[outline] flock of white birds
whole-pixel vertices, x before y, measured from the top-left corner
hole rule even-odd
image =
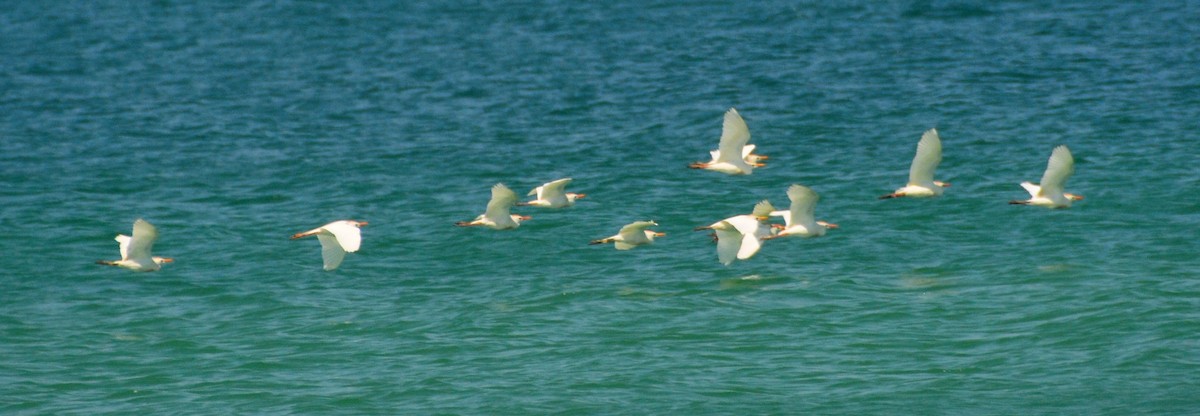
[[[829,229],[839,228],[836,224],[815,220],[814,211],[819,195],[807,186],[793,183],[786,192],[791,203],[789,210],[776,210],[767,199],[759,202],[749,214],[733,216],[695,230],[713,230],[719,262],[726,265],[751,258],[760,250],[764,241],[786,237],[810,238],[824,236]],[[563,178],[537,187],[528,194],[535,199],[521,203],[516,193],[501,183],[494,184],[486,211],[471,221],[459,221],[456,225],[466,227],[480,226],[496,230],[513,230],[532,217],[511,213],[513,206],[531,206],[543,208],[563,208],[572,206],[586,194],[565,192],[572,178]],[[769,157],[753,153],[757,146],[749,144],[750,134],[747,125],[735,109],[731,108],[725,114],[718,150],[710,151],[711,161],[691,163],[688,167],[735,175],[749,175]],[[1065,144],[1054,148],[1040,183],[1023,182],[1019,184],[1032,196],[1026,200],[1014,200],[1009,203],[1054,208],[1065,208],[1084,197],[1064,192],[1065,182],[1074,171],[1074,159]],[[932,179],[942,157],[942,146],[936,128],[923,133],[911,166],[907,184],[880,199],[905,197],[920,198],[941,196],[950,184]],[[321,245],[325,271],[337,269],[348,253],[357,252],[361,243],[360,227],[367,225],[364,221],[340,220],[291,236],[292,240],[315,235]],[[96,263],[121,267],[136,271],[155,271],[174,259],[150,255],[158,230],[143,218],[134,222],[132,236],[117,235],[121,259],[113,261],[103,260]],[[590,244],[613,244],[617,250],[627,250],[650,243],[666,234],[649,229],[659,224],[652,221],[636,221],[623,227],[613,236],[591,241]],[[784,224],[769,224],[769,217],[783,217]]]

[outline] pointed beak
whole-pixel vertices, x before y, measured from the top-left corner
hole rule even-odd
[[[817,223],[823,226],[824,226],[829,229],[836,229],[840,227],[837,224],[824,222],[819,222]]]
[[[578,199],[582,199],[586,197],[586,194],[580,193],[576,194],[575,193],[575,198]]]
[[[1083,200],[1085,196],[1080,195],[1070,194],[1063,194],[1069,199],[1077,201],[1078,200]]]
[[[656,232],[653,234],[657,237],[665,237],[666,235],[666,233],[664,232]]]
[[[766,155],[752,154],[750,156],[758,159],[759,160],[765,160],[769,159],[769,156]]]
[[[360,227],[362,227],[368,225],[368,222],[364,221],[359,221],[361,222],[357,222],[357,226]]]
[[[949,187],[952,185],[951,184],[947,182],[935,181],[933,183],[938,186],[944,188]]]
[[[163,263],[173,263],[175,259],[171,258],[162,258],[161,261]]]
[[[524,215],[517,217],[519,218],[523,221],[527,221],[532,219],[532,217],[530,216],[525,216]]]

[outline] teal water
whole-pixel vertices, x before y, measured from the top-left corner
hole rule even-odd
[[[644,2],[476,4],[299,1],[206,3],[10,2],[0,9],[0,267],[0,414],[1190,414],[1200,409],[1200,242],[1200,168],[1199,6],[1194,2],[1054,4],[1035,2],[755,2],[751,4]],[[763,197],[783,206],[791,183],[807,184],[823,196],[816,214],[842,227],[819,239],[771,241],[751,260],[722,267],[707,236],[690,229],[747,211]],[[452,227],[482,212],[492,184],[502,181],[521,194],[544,182],[569,175],[589,197],[567,211],[517,210],[535,218],[509,233]],[[738,107],[769,166],[738,178],[685,168],[715,147],[723,111]],[[1066,189],[1088,197],[1066,211],[1009,206],[1007,200],[1026,197],[1018,182],[1039,179],[1053,146],[1070,145],[1078,163]],[[903,183],[920,132],[937,126],[946,152],[937,176],[954,185],[939,199],[876,201]],[[114,237],[141,216],[159,226],[156,254],[177,258],[160,272],[139,274],[92,264],[118,255]],[[323,272],[316,241],[288,241],[288,235],[347,217],[367,221],[362,248],[334,272]],[[638,219],[656,219],[667,237],[627,253],[585,244]]]

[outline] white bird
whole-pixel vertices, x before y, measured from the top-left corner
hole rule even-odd
[[[750,138],[750,134],[747,125],[735,109],[732,108],[725,113],[722,133],[717,151],[709,153],[713,157],[713,161],[707,162],[696,162],[689,165],[690,168],[711,170],[728,174],[751,174],[756,164],[748,163],[743,154],[750,154],[745,148]]]
[[[121,234],[116,235],[115,239],[119,244],[121,259],[116,261],[100,260],[97,264],[116,266],[139,272],[146,272],[159,270],[162,264],[174,262],[172,258],[159,257],[151,255],[152,247],[158,236],[156,227],[143,219],[137,219],[133,225],[132,237]]]
[[[528,195],[536,195],[536,199],[529,201],[516,204],[522,206],[527,205],[548,208],[559,208],[573,206],[576,200],[584,198],[587,194],[573,193],[565,192],[565,186],[571,182],[572,178],[565,178],[546,183],[533,189]]]
[[[1031,196],[1030,200],[1018,200],[1010,201],[1010,204],[1032,205],[1053,208],[1066,208],[1071,206],[1073,201],[1085,199],[1080,195],[1076,195],[1064,192],[1065,182],[1074,173],[1074,162],[1073,157],[1067,146],[1061,145],[1054,149],[1049,159],[1048,164],[1040,183],[1036,185],[1027,181],[1019,184],[1029,192]]]
[[[756,204],[752,213],[747,215],[740,215],[724,219],[708,226],[696,227],[696,231],[711,229],[716,231],[715,236],[718,247],[718,254],[721,264],[730,265],[734,259],[746,260],[752,257],[760,250],[763,239],[771,235],[771,227],[763,223],[775,209],[766,199]],[[732,230],[724,228],[726,223]]]
[[[924,133],[918,144],[916,154],[911,165],[908,183],[891,194],[881,196],[880,199],[885,199],[901,197],[932,197],[942,195],[945,187],[950,187],[949,183],[933,180],[934,173],[942,158],[942,145],[936,129],[930,129]]]
[[[360,248],[361,240],[361,233],[359,227],[368,225],[366,221],[342,220],[332,222],[315,229],[292,235],[291,240],[316,235],[322,247],[323,266],[325,271],[337,269],[348,252],[355,252]]]
[[[835,229],[839,227],[835,224],[815,220],[814,213],[815,206],[820,198],[816,192],[804,185],[794,184],[788,188],[787,194],[791,202],[790,209],[785,211],[773,211],[770,216],[780,216],[784,218],[786,224],[782,226],[774,225],[778,228],[783,228],[777,234],[763,238],[766,240],[783,237],[818,237],[826,234],[827,229]]]
[[[628,250],[640,245],[652,244],[656,237],[664,237],[666,233],[656,232],[647,228],[659,225],[652,221],[637,221],[624,226],[619,230],[618,234],[602,239],[594,240],[589,243],[593,245],[600,244],[614,243],[616,250]]]
[[[517,195],[510,189],[501,183],[498,183],[492,187],[492,196],[487,206],[485,213],[480,215],[471,221],[461,221],[456,223],[457,226],[482,226],[497,230],[515,229],[520,226],[520,222],[531,219],[531,217],[512,214],[510,210],[518,201]]]
[[[761,167],[766,165],[760,162],[767,160],[769,156],[752,153],[756,149],[756,145],[752,144],[748,144],[742,147],[742,155],[743,159],[746,163],[756,167]],[[712,160],[707,163],[716,163],[719,158],[720,160],[720,149],[709,151]]]

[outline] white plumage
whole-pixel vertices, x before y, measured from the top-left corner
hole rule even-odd
[[[818,237],[826,234],[827,229],[837,228],[837,225],[820,221],[816,221],[814,213],[816,204],[820,198],[816,192],[804,185],[794,184],[788,188],[787,194],[791,202],[790,210],[772,212],[770,216],[780,216],[784,218],[785,222],[783,229],[773,236],[765,238],[770,239],[782,237]]]
[[[565,192],[565,187],[573,180],[570,178],[565,178],[546,183],[531,190],[528,195],[536,195],[535,199],[518,205],[527,205],[548,208],[559,208],[573,206],[576,200],[584,198],[586,194],[571,193]]]
[[[139,219],[134,222],[133,227],[132,237],[121,234],[117,235],[114,240],[118,242],[121,260],[112,261],[102,260],[96,262],[100,264],[116,266],[139,272],[146,272],[159,270],[162,264],[173,262],[171,258],[152,256],[151,251],[158,236],[157,228],[143,219]]]
[[[491,190],[492,195],[484,214],[480,215],[471,221],[460,221],[455,224],[459,226],[482,226],[497,230],[515,229],[520,226],[520,221],[532,219],[531,217],[511,214],[511,208],[518,203],[518,196],[510,189],[501,183],[497,183]]]
[[[607,238],[590,241],[590,244],[601,244],[614,243],[616,250],[628,250],[641,245],[653,244],[655,237],[665,236],[665,233],[655,232],[647,228],[659,225],[652,221],[638,221],[629,224],[622,227],[617,234]]]
[[[937,167],[942,159],[942,145],[936,129],[930,129],[924,133],[918,145],[910,170],[908,183],[891,194],[880,197],[880,199],[885,199],[901,197],[932,197],[942,195],[945,187],[949,187],[948,183],[937,181],[933,179]]]
[[[1063,144],[1054,149],[1049,159],[1047,167],[1039,184],[1035,184],[1028,182],[1022,182],[1021,186],[1031,195],[1031,199],[1010,201],[1011,204],[1033,205],[1051,208],[1066,208],[1071,206],[1073,201],[1083,199],[1083,196],[1068,193],[1064,193],[1066,180],[1074,173],[1074,159],[1069,149]]]
[[[312,230],[295,234],[290,238],[295,239],[316,235],[322,247],[323,268],[327,271],[337,269],[344,259],[346,253],[356,252],[360,248],[361,242],[361,233],[359,228],[368,224],[366,221],[341,220],[332,222]]]
[[[764,222],[775,209],[766,199],[756,204],[752,213],[747,215],[740,215],[724,219],[708,226],[698,227],[696,231],[710,229],[716,231],[719,261],[723,264],[728,265],[732,263],[734,259],[746,260],[752,257],[761,249],[762,241],[771,234],[771,229]]]
[[[709,152],[714,161],[693,163],[688,166],[695,169],[704,169],[729,174],[751,174],[755,165],[747,162],[745,155],[750,155],[753,148],[746,150],[750,135],[747,125],[735,109],[731,108],[725,113],[722,133],[717,151]]]

